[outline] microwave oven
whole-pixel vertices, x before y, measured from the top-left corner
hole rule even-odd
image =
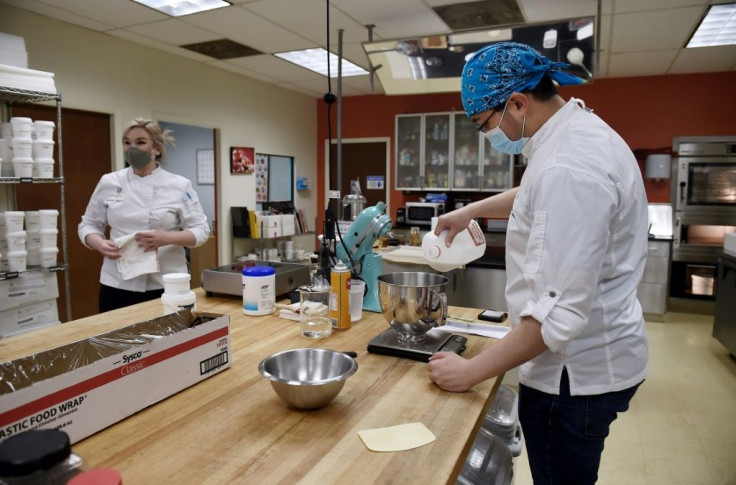
[[[433,217],[437,217],[445,213],[445,204],[440,202],[407,202],[405,206],[405,219],[407,224],[416,225],[431,225],[431,220]]]

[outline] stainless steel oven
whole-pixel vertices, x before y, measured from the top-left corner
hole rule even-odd
[[[736,232],[736,136],[726,137],[677,137],[673,139],[673,157],[671,187],[671,201],[674,208],[672,262],[670,280],[670,297],[706,300],[714,300],[718,256],[727,233]]]

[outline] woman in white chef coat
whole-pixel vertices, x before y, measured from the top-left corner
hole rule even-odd
[[[127,124],[123,132],[123,143],[126,168],[104,175],[95,188],[78,228],[79,238],[85,246],[101,253],[104,257],[100,278],[99,307],[103,312],[158,298],[163,292],[163,275],[170,273],[188,273],[184,248],[202,245],[208,240],[209,226],[191,182],[186,178],[166,171],[159,165],[165,156],[165,144],[174,145],[170,130],[164,130],[153,120],[137,118]],[[105,238],[105,229],[110,226],[110,239]]]

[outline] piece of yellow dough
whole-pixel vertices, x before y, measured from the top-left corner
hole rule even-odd
[[[411,423],[388,427],[364,430],[357,432],[367,448],[372,451],[381,452],[390,452],[407,450],[423,446],[432,442],[436,439],[435,435],[422,423]]]

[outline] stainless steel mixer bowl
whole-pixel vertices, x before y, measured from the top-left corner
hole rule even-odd
[[[258,368],[260,373],[270,381],[274,390],[283,401],[294,407],[302,409],[312,409],[322,407],[328,404],[337,396],[344,385],[345,381],[357,371],[358,365],[354,359],[344,353],[330,350],[313,348],[303,348],[284,351],[273,354],[261,361]]]
[[[447,312],[446,286],[449,281],[447,277],[438,274],[419,272],[401,272],[382,275],[378,277],[378,287],[379,299],[382,313],[387,322],[397,331],[400,341],[405,341],[419,343],[430,329],[444,325]]]

